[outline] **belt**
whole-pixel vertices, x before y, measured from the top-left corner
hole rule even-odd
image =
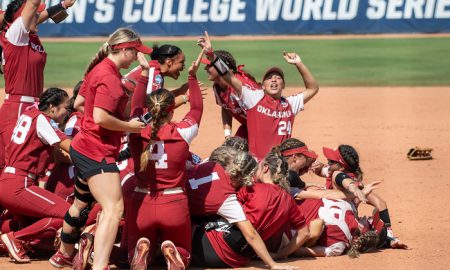
[[[33,103],[40,100],[38,99],[40,98],[30,96],[18,95],[14,95],[6,94],[5,96],[5,100],[8,100],[12,102],[18,102],[29,103]]]
[[[16,174],[21,175],[20,172],[21,172],[26,176],[34,180],[37,178],[35,174],[25,172],[25,171],[18,169],[17,169],[13,167],[8,166],[4,168],[3,172],[12,174]],[[17,174],[16,172],[17,170]]]
[[[134,190],[134,192],[137,192],[147,194],[158,194],[158,193],[163,195],[178,194],[184,193],[184,191],[181,187],[171,188],[156,191],[152,191],[146,188],[138,187],[137,186]]]

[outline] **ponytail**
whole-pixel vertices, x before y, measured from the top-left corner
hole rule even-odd
[[[286,161],[282,155],[279,147],[273,147],[269,153],[266,156],[263,161],[265,165],[268,165],[271,177],[273,183],[278,185],[289,193],[290,187],[289,183],[287,179],[288,175],[288,165]]]

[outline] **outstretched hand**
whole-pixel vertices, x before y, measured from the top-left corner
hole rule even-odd
[[[289,53],[285,51],[283,51],[283,58],[290,64],[296,64],[302,62],[302,61],[300,57],[297,53]]]
[[[207,55],[208,53],[213,51],[212,45],[207,31],[205,31],[204,34],[204,36],[199,38],[197,42],[197,46],[198,45],[204,50]]]
[[[374,190],[379,188],[379,186],[378,185],[383,181],[374,181],[364,186],[363,190],[362,190],[365,195],[366,196],[367,196]]]
[[[196,76],[196,74],[200,65],[201,61],[202,58],[205,52],[204,49],[202,49],[198,56],[198,58],[194,61],[193,61],[191,66],[190,66],[188,71],[189,75],[194,76]]]

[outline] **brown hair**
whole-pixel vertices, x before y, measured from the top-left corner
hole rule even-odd
[[[111,46],[122,43],[132,41],[138,40],[139,36],[136,32],[128,28],[118,28],[115,32],[110,35],[108,41],[103,44],[99,49],[97,53],[92,59],[87,68],[84,75],[85,76],[99,63],[111,53],[114,54],[119,52],[121,50],[111,50]]]
[[[363,179],[363,173],[359,165],[359,156],[356,150],[356,149],[349,145],[339,145],[338,149],[342,157],[346,163],[347,163],[350,168],[352,173],[355,173],[357,178],[356,180],[358,181],[362,181]]]
[[[290,187],[289,183],[287,179],[288,173],[288,166],[287,162],[281,154],[279,147],[273,147],[263,160],[264,164],[268,166],[270,172],[271,178],[273,183],[278,185],[284,189],[289,192]]]
[[[379,243],[379,238],[378,234],[374,231],[368,231],[362,235],[357,239],[351,243],[350,249],[348,250],[347,255],[351,258],[355,258],[359,257],[361,252],[364,252],[377,247],[378,241]]]
[[[231,180],[235,183],[237,187],[245,186],[249,186],[253,185],[253,176],[257,168],[257,163],[253,156],[252,156],[247,152],[241,151],[229,146],[222,146],[215,149],[211,154],[209,160],[217,163],[223,167],[227,172],[230,176]]]
[[[149,157],[152,151],[152,142],[157,139],[157,134],[160,128],[160,127],[174,109],[175,102],[175,98],[171,91],[163,88],[154,91],[146,97],[146,106],[153,117],[151,124],[152,131],[149,143],[142,153],[140,161],[140,172],[145,171],[148,163]]]

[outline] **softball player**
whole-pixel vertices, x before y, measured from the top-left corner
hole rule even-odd
[[[3,117],[0,118],[0,171],[3,169],[5,160],[5,149],[11,137],[13,129],[19,116],[23,113],[25,108],[38,101],[43,89],[43,76],[47,55],[37,33],[37,25],[49,18],[55,19],[56,13],[60,12],[73,5],[76,0],[65,0],[60,3],[45,10],[45,4],[41,3],[41,0],[14,0],[8,6],[4,14],[4,19],[0,28],[0,43],[3,49],[3,58],[2,62],[5,82],[5,90],[6,94],[4,102],[0,109],[0,113]]]
[[[254,184],[252,178],[257,166],[257,164],[253,157],[247,153],[223,146],[214,150],[210,157],[209,162],[203,163],[196,167],[191,178],[187,184],[190,210],[195,219],[200,219],[199,226],[194,230],[193,241],[193,258],[198,264],[208,267],[219,267],[228,266],[226,256],[223,261],[216,255],[221,253],[221,251],[217,251],[212,247],[204,229],[210,230],[216,227],[229,227],[233,235],[243,236],[248,243],[259,257],[272,269],[289,269],[290,266],[277,264],[272,259],[264,243],[258,233],[246,217],[243,209],[236,196],[236,190],[243,186],[250,186]],[[228,250],[222,253],[230,253],[231,257],[241,255],[235,252],[235,246],[230,239],[232,235],[224,235],[225,245],[221,247],[221,250]],[[223,218],[226,222],[217,221],[217,215]],[[202,222],[204,219],[213,221],[207,222]]]
[[[18,263],[25,263],[30,261],[24,248],[24,243],[33,239],[40,239],[55,236],[56,232],[62,225],[64,215],[70,206],[66,201],[54,194],[37,186],[37,176],[42,174],[49,163],[53,147],[59,147],[65,151],[69,151],[70,140],[59,130],[54,128],[50,123],[51,119],[60,124],[66,116],[66,108],[69,102],[68,94],[63,90],[55,88],[49,88],[41,96],[38,108],[32,106],[26,109],[24,113],[19,118],[12,134],[11,141],[6,150],[6,166],[0,178],[0,188],[2,192],[0,199],[0,204],[16,216],[24,216],[38,218],[37,222],[16,232],[10,232],[1,236],[1,240],[7,248],[11,257]]]
[[[354,237],[356,238],[367,231],[369,229],[359,224],[357,215],[354,215],[356,211],[351,204],[346,201],[340,200],[316,199],[307,199],[298,202],[298,206],[301,213],[305,216],[307,223],[317,219],[323,220],[324,224],[322,228],[321,233],[316,242],[307,247],[303,247],[296,251],[294,255],[301,256],[325,257],[342,255],[345,251],[349,249]]]
[[[189,145],[197,135],[199,126],[203,111],[203,105],[202,98],[196,75],[203,52],[201,52],[198,58],[189,69],[188,83],[190,95],[190,110],[180,123],[172,122],[175,103],[173,93],[163,88],[153,91],[146,97],[145,90],[142,86],[147,84],[148,71],[144,70],[134,93],[132,101],[132,115],[142,115],[144,111],[144,106],[153,117],[148,126],[139,134],[130,135],[130,150],[134,160],[137,185],[126,209],[125,226],[124,230],[128,232],[128,252],[131,263],[131,269],[147,269],[147,265],[150,260],[149,251],[154,251],[160,238],[162,242],[161,249],[169,269],[185,269],[190,262],[191,244],[191,228],[187,196],[184,190],[186,178],[186,162],[190,156]],[[140,59],[141,67],[146,63],[145,59]],[[170,213],[170,215],[164,215],[160,213]]]
[[[179,47],[167,44],[159,47],[155,45],[151,54],[151,59],[148,63],[150,67],[149,72],[149,80],[146,92],[148,94],[159,89],[164,88],[164,78],[167,76],[177,80],[180,75],[181,71],[183,71],[185,67],[185,55]],[[139,66],[132,70],[126,75],[124,77],[124,85],[127,89],[132,90],[136,87],[136,83],[140,76],[141,72],[141,67]],[[188,89],[188,84],[186,83],[180,87],[172,91],[176,98],[175,102],[176,106],[174,107],[178,107],[188,102],[188,95],[185,94]]]
[[[246,109],[240,101],[234,89],[225,82],[211,64],[211,62],[207,59],[202,59],[202,63],[206,64],[205,69],[208,74],[208,80],[214,82],[213,87],[217,105],[221,106],[221,112],[225,138],[231,137],[232,123],[232,118],[235,118],[241,125],[236,132],[235,136],[246,138],[248,137],[246,114]],[[218,50],[214,53],[223,60],[237,78],[249,89],[261,89],[260,85],[255,80],[253,76],[242,70],[242,66],[237,66],[234,57],[229,52],[222,50]]]
[[[115,162],[118,156],[122,137],[124,132],[139,132],[145,125],[137,119],[132,119],[126,123],[125,109],[128,101],[128,97],[121,84],[121,78],[120,69],[129,67],[137,58],[138,53],[150,53],[151,49],[143,45],[135,31],[125,28],[120,28],[113,33],[101,48],[86,70],[85,81],[75,102],[84,105],[84,114],[81,131],[77,135],[72,142],[70,150],[71,159],[77,169],[77,176],[74,203],[66,214],[64,225],[61,235],[61,245],[59,251],[50,259],[50,263],[56,267],[72,266],[71,261],[75,254],[74,245],[79,239],[79,229],[85,225],[91,204],[96,200],[102,206],[102,214],[98,223],[94,245],[95,253],[93,265],[93,269],[102,269],[108,267],[109,256],[117,233],[117,229],[123,212],[123,202],[119,176],[119,171]],[[81,262],[74,260],[75,265]]]
[[[329,189],[337,189],[349,191],[354,194],[356,198],[363,202],[367,202],[376,208],[380,213],[380,217],[386,226],[387,228],[388,235],[391,239],[392,245],[396,246],[395,242],[401,243],[394,235],[391,226],[390,216],[387,207],[387,203],[379,196],[373,192],[366,197],[362,190],[364,186],[362,183],[363,173],[359,165],[359,156],[355,148],[349,145],[340,145],[338,148],[334,149],[324,147],[323,152],[328,161],[328,166],[324,167],[321,171],[322,176],[327,178],[326,183],[326,187]],[[407,247],[403,243],[400,248]]]
[[[205,31],[205,36],[200,38],[198,41],[199,46],[205,49],[208,58],[221,76],[234,88],[238,96],[247,109],[247,117],[248,137],[250,152],[254,154],[260,161],[268,153],[273,146],[277,146],[284,140],[291,137],[293,122],[296,114],[304,109],[304,104],[316,95],[319,89],[318,85],[309,70],[303,62],[298,54],[294,53],[283,53],[284,59],[290,64],[295,65],[301,76],[305,84],[306,90],[295,95],[287,97],[282,97],[282,91],[285,86],[284,73],[280,68],[274,67],[268,69],[265,73],[262,79],[263,90],[253,90],[249,89],[238,79],[230,72],[225,62],[214,54],[209,37]]]

